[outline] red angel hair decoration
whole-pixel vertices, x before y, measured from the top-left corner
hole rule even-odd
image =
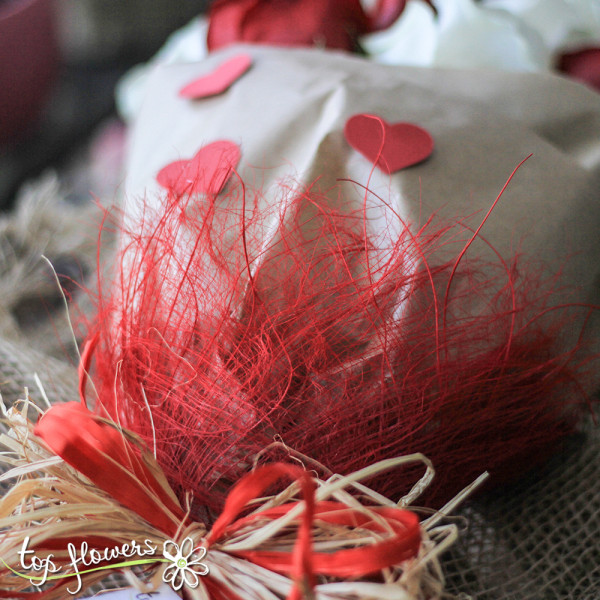
[[[286,200],[274,208],[249,192],[241,180],[232,180],[219,196],[166,192],[162,209],[145,208],[141,221],[129,224],[111,297],[100,295],[99,314],[84,363],[91,363],[98,410],[139,435],[152,449],[180,501],[193,494],[192,513],[208,520],[222,509],[227,490],[250,468],[250,459],[276,439],[344,475],[387,457],[423,451],[442,473],[423,500],[432,504],[445,502],[486,469],[497,484],[521,475],[555,449],[558,440],[573,429],[588,403],[583,387],[585,362],[576,358],[579,342],[570,347],[558,344],[564,329],[579,325],[575,313],[588,307],[551,306],[552,294],[560,284],[558,277],[544,279],[534,263],[522,259],[486,261],[470,256],[471,243],[483,240],[484,216],[478,216],[480,226],[470,227],[467,219],[440,225],[433,216],[419,228],[405,222],[388,206],[386,225],[375,228],[366,201],[362,211],[345,212],[344,193],[356,184],[341,182],[325,196],[315,185],[305,190],[288,190]],[[396,497],[405,486],[405,477],[377,476],[369,484],[387,497]],[[455,248],[455,260],[438,262],[438,251]]]
[[[202,523],[194,522],[174,494],[154,458],[136,436],[95,415],[79,403],[72,402],[51,406],[34,427],[26,418],[28,402],[20,413],[14,409],[4,414],[12,433],[0,437],[0,441],[10,449],[0,459],[14,467],[1,478],[20,477],[17,483],[0,499],[0,526],[5,533],[0,542],[0,598],[28,598],[32,600],[55,600],[85,589],[107,575],[105,571],[132,566],[123,560],[135,543],[146,550],[134,564],[145,569],[155,585],[167,580],[188,599],[223,600],[318,597],[334,599],[400,597],[421,600],[440,597],[443,581],[437,558],[456,538],[456,525],[440,523],[442,514],[432,515],[421,524],[416,514],[402,508],[414,500],[433,475],[430,462],[421,455],[388,460],[346,478],[334,477],[325,483],[298,465],[279,463],[258,467],[241,479],[229,493],[222,512],[209,531]],[[424,463],[428,470],[399,506],[375,494],[358,482],[369,474],[416,462]],[[24,543],[40,562],[47,559],[53,564],[44,583],[40,569],[25,569],[18,557]],[[177,562],[174,578],[167,575],[169,559],[166,549],[174,545],[188,550],[185,569]],[[259,498],[282,478],[296,482],[276,497]],[[32,580],[46,585],[41,591],[28,591]],[[450,511],[468,494],[467,490],[445,509]],[[80,562],[87,553],[87,569]]]
[[[361,35],[389,27],[403,11],[406,0],[379,0],[370,12],[366,13],[359,0],[261,0],[215,0],[209,11],[209,26],[206,44],[211,51],[239,42],[268,44],[282,46],[322,46],[335,49],[351,51],[357,49],[357,39]]]

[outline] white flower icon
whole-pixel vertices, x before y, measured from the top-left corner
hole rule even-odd
[[[209,567],[200,561],[206,556],[207,551],[205,547],[194,548],[194,542],[190,537],[186,537],[182,543],[180,549],[179,545],[172,541],[166,541],[163,545],[163,556],[174,563],[167,566],[163,574],[163,582],[171,584],[172,588],[176,591],[180,590],[185,582],[191,588],[196,588],[199,583],[198,575],[204,576],[209,573]],[[171,553],[167,548],[173,547],[174,553]],[[194,560],[190,560],[193,556]]]

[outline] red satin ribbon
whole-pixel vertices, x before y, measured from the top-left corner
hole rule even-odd
[[[248,553],[240,552],[236,555],[246,558],[246,554],[255,554],[258,560],[250,560],[266,568],[287,574],[296,582],[287,600],[294,600],[302,598],[302,589],[306,588],[313,589],[315,584],[311,550],[312,546],[310,531],[313,522],[314,508],[314,495],[315,483],[309,473],[299,467],[282,463],[276,463],[256,469],[237,483],[227,497],[223,511],[206,538],[206,545],[209,547],[223,537],[228,528],[233,531],[239,529],[234,520],[250,501],[262,495],[262,493],[282,477],[288,477],[299,481],[305,502],[305,506],[295,545],[292,554],[282,553],[289,559],[283,570],[272,568],[268,553],[264,552]],[[283,515],[296,503],[287,505]]]
[[[287,600],[298,600],[303,597],[303,590],[315,588],[315,574],[343,578],[354,578],[375,573],[416,556],[418,552],[421,538],[418,517],[409,511],[386,507],[377,507],[370,509],[382,519],[377,520],[335,501],[315,502],[314,494],[316,485],[309,473],[298,466],[278,463],[258,468],[241,479],[228,495],[223,511],[204,540],[207,548],[227,539],[229,535],[256,521],[276,519],[288,513],[298,502],[290,503],[238,518],[249,502],[259,497],[271,486],[283,477],[298,481],[304,501],[296,542],[292,553],[251,550],[231,553],[266,568],[287,575],[295,582]],[[155,471],[145,462],[139,449],[129,442],[115,426],[96,416],[79,403],[73,402],[54,406],[46,412],[33,431],[58,455],[118,501],[168,536],[174,536],[179,525],[186,517],[179,505],[157,480],[162,474]],[[316,521],[379,532],[390,531],[391,537],[372,545],[330,553],[312,552],[311,528]],[[208,575],[205,584],[214,600],[232,600],[232,596]],[[46,593],[42,592],[30,597],[42,599]]]
[[[366,547],[339,551],[332,553],[311,553],[311,567],[314,573],[344,578],[350,578],[371,574],[414,557],[419,549],[421,537],[419,520],[416,514],[405,510],[386,507],[371,507],[371,511],[382,517],[385,525],[368,517],[362,512],[346,507],[336,502],[320,502],[315,505],[314,520],[353,528],[359,527],[375,532],[393,531],[394,537]],[[290,554],[277,552],[243,551],[235,554],[260,565],[285,574],[290,573]],[[228,532],[241,528],[250,521],[264,519],[275,519],[287,513],[296,504],[286,504],[236,521]]]
[[[34,434],[43,439],[52,451],[88,478],[97,486],[123,505],[141,516],[154,527],[170,536],[174,536],[180,523],[185,520],[185,514],[173,496],[169,495],[161,485],[135,446],[126,440],[122,433],[114,426],[90,412],[87,408],[76,402],[55,405],[44,414],[34,428]]]

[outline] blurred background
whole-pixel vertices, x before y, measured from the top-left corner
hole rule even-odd
[[[120,130],[118,121],[110,118],[114,113],[114,85],[128,68],[151,57],[161,46],[169,34],[206,9],[209,0],[154,0],[150,1],[118,0],[0,0],[0,211],[12,207],[17,190],[25,180],[35,177],[49,167],[59,168],[72,183],[73,194],[84,194],[92,189],[99,195],[113,180],[109,173],[88,173],[89,169],[77,168],[77,164],[94,162],[90,168],[102,171],[118,164]],[[91,177],[100,181],[85,181]]]

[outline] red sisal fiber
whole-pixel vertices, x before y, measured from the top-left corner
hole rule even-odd
[[[276,439],[322,463],[333,472],[348,473],[380,459],[419,451],[431,458],[438,474],[426,501],[434,505],[448,499],[487,469],[496,483],[518,476],[552,450],[557,440],[572,430],[587,405],[580,383],[584,366],[574,359],[578,344],[566,349],[560,342],[564,329],[581,325],[587,307],[551,307],[552,294],[559,285],[558,276],[545,279],[536,265],[516,256],[509,261],[477,259],[469,242],[485,233],[463,223],[438,223],[434,216],[421,226],[405,223],[390,208],[387,229],[375,231],[366,209],[349,213],[343,199],[348,181],[322,194],[316,186],[300,191],[283,190],[279,208],[266,208],[259,192],[249,193],[240,181],[219,197],[165,194],[163,210],[156,214],[146,207],[140,220],[128,227],[112,294],[100,298],[92,374],[98,404],[123,426],[140,434],[154,451],[172,486],[183,500],[187,491],[194,493],[194,507],[219,511],[228,488],[251,468],[253,457]],[[410,488],[415,473],[400,473],[371,483],[382,493],[396,498]],[[438,259],[450,250],[454,259]]]

